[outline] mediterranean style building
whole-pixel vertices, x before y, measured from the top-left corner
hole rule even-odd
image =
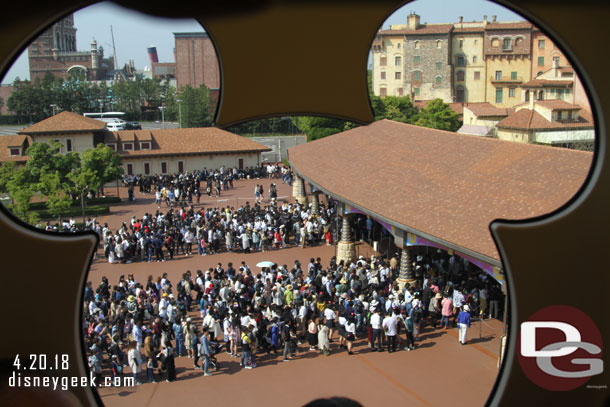
[[[487,102],[498,108],[512,108],[525,102],[533,87],[542,92],[534,94],[547,99],[561,99],[580,106],[587,111],[591,110],[586,94],[577,76],[566,58],[548,36],[527,21],[509,22],[498,22],[494,15],[490,21],[485,15],[482,21],[464,22],[461,16],[456,24],[421,24],[418,14],[411,13],[407,17],[407,25],[392,25],[388,30],[379,30],[372,44],[372,85],[374,94],[378,96],[393,96],[410,95],[413,102],[423,102],[438,98],[447,103],[462,103],[466,104]],[[560,79],[570,83],[561,91],[546,90],[545,81]]]
[[[145,175],[164,174],[200,170],[204,168],[213,169],[224,167],[242,169],[259,165],[261,161],[261,153],[271,151],[271,148],[249,139],[214,127],[153,130],[128,130],[111,132],[106,129],[106,123],[70,112],[65,111],[21,130],[17,135],[0,137],[0,162],[12,161],[24,164],[29,158],[25,154],[29,146],[36,142],[58,142],[61,146],[60,153],[81,152],[103,143],[118,153],[121,157],[124,173],[130,175],[141,174]]]

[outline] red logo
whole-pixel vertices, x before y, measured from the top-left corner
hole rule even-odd
[[[538,311],[520,325],[520,333],[517,342],[518,359],[522,369],[531,381],[545,389],[555,391],[566,391],[575,389],[583,385],[593,376],[603,372],[602,347],[602,340],[600,332],[594,321],[585,313],[576,308],[569,306],[549,306]]]

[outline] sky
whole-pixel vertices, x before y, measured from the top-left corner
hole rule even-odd
[[[177,20],[154,17],[124,8],[109,2],[103,2],[84,8],[74,14],[78,51],[89,51],[91,39],[96,39],[98,45],[103,45],[105,57],[112,55],[111,25],[113,30],[118,63],[120,67],[134,59],[136,69],[141,70],[150,65],[147,52],[148,46],[156,46],[160,62],[173,62],[174,32],[200,32],[205,29],[194,19],[185,19]],[[498,21],[515,21],[524,19],[519,15],[493,2],[482,0],[416,0],[396,10],[383,24],[383,28],[389,28],[389,24],[405,24],[407,15],[411,12],[419,13],[422,23],[446,23],[457,22],[461,15],[464,22],[481,21],[486,14],[491,21],[491,15],[496,15]],[[29,79],[29,72],[26,49],[2,79],[2,84],[12,84],[15,78]]]

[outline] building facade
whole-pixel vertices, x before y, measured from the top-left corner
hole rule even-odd
[[[483,22],[464,23],[461,16],[460,21],[453,26],[451,49],[451,60],[454,65],[454,76],[453,81],[454,85],[453,94],[456,102],[461,102],[465,103],[483,101],[486,96],[485,92],[486,88],[486,65],[483,52],[484,34],[484,28],[486,24],[486,17]]]
[[[188,85],[194,88],[198,88],[202,84],[212,90],[218,90],[220,87],[220,72],[217,55],[213,44],[208,34],[204,32],[196,32],[192,33],[174,33],[175,39],[176,74],[177,84],[178,88]]]
[[[78,51],[76,39],[76,33],[77,29],[74,25],[74,15],[70,14],[54,24],[33,41],[28,48],[28,53],[30,76],[30,80],[41,79],[49,72],[56,78],[65,78],[74,73],[83,73],[88,80],[102,80],[108,72],[114,69],[112,58],[105,60],[103,47],[92,40],[89,51]]]

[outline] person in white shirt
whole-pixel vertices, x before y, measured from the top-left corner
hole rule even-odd
[[[329,329],[328,336],[329,342],[332,342],[332,336],[334,332],[335,326],[336,313],[335,312],[330,306],[327,306],[324,310],[324,316],[326,321],[326,325]]]
[[[369,346],[374,351],[383,351],[382,336],[382,322],[381,311],[378,304],[374,304],[375,300],[371,303],[371,312],[373,312],[370,318],[371,327],[373,331],[372,340]],[[378,340],[378,345],[376,348],[375,344]]]
[[[396,346],[397,324],[397,320],[395,315],[389,314],[383,319],[382,325],[388,340],[388,352],[391,353],[396,351]]]

